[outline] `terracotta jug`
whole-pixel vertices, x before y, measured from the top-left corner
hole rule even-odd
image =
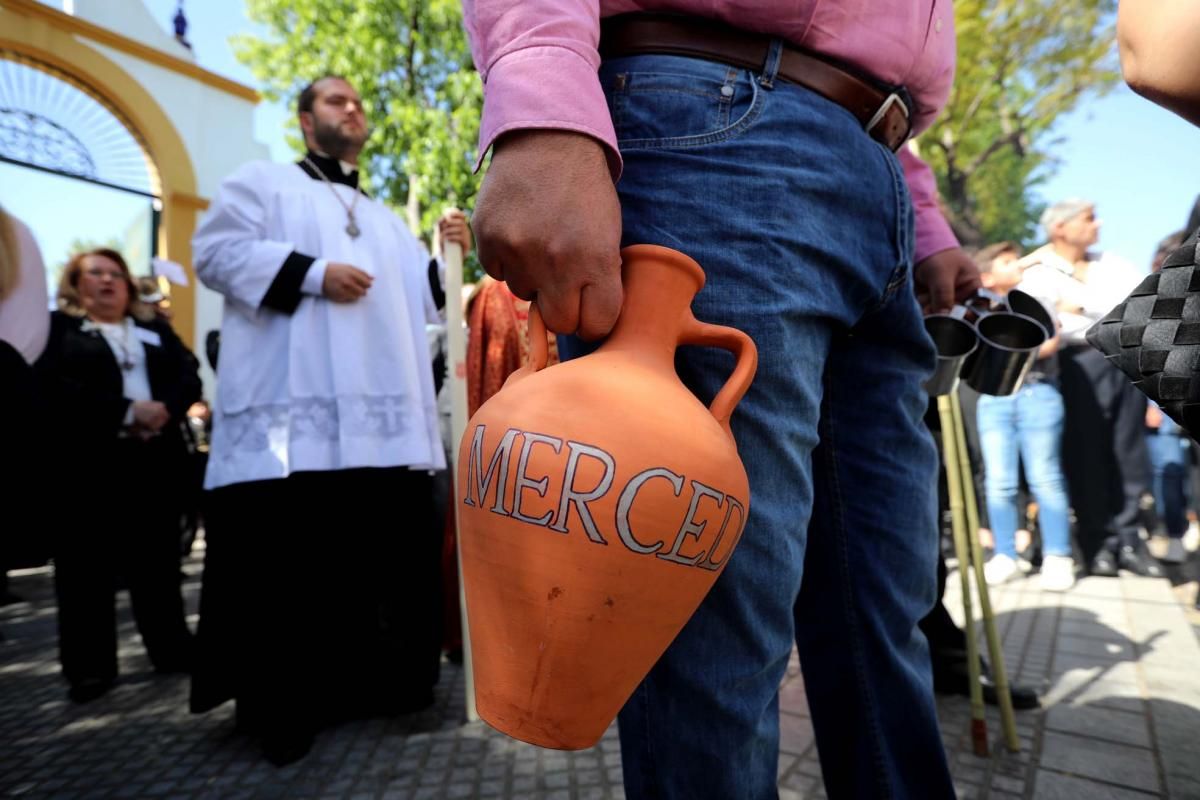
[[[758,358],[754,343],[742,331],[698,322],[689,307],[706,278],[694,260],[669,248],[639,244],[622,250],[625,301],[611,336],[591,355],[546,368],[543,326],[535,311],[531,316],[532,363],[515,372],[469,421],[460,446],[457,491],[463,569],[478,713],[492,726],[517,739],[548,748],[579,749],[594,746],[626,700],[699,605],[734,550],[750,510],[749,486],[729,426],[730,416],[753,380]],[[730,349],[737,358],[730,378],[707,409],[680,381],[674,370],[675,349],[684,343]]]

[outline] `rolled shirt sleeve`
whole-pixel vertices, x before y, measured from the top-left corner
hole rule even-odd
[[[603,143],[614,180],[620,176],[621,162],[614,129],[598,76],[599,0],[526,0],[516,3],[506,0],[464,0],[464,17],[474,60],[486,87],[476,170],[497,138],[508,131],[526,129],[558,129],[586,134]]]

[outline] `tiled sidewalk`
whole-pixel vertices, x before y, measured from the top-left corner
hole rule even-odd
[[[153,677],[122,598],[121,683],[110,695],[82,708],[68,703],[57,671],[52,580],[46,571],[15,577],[11,588],[33,601],[0,609],[0,771],[0,796],[75,798],[383,798],[399,800],[454,798],[536,798],[570,800],[621,798],[619,749],[614,726],[596,749],[568,755],[516,743],[480,724],[462,722],[462,671],[447,663],[434,710],[410,717],[348,724],[322,733],[308,759],[280,770],[262,762],[252,741],[234,732],[231,706],[197,718],[186,713],[186,679]],[[1043,687],[1046,709],[1017,715],[1023,750],[1010,756],[999,743],[999,718],[988,710],[994,757],[983,760],[970,754],[967,701],[959,698],[939,698],[943,733],[961,797],[1074,799],[1200,798],[1200,647],[1184,607],[1167,582],[1126,577],[1087,580],[1065,596],[1041,593],[1035,580],[1018,581],[993,594],[1010,670],[1019,679]],[[783,800],[824,797],[799,666],[793,662],[784,685],[779,792]],[[194,610],[200,564],[194,559],[187,564],[189,605]],[[958,612],[957,579],[952,575],[947,603]]]
[[[1020,681],[1043,689],[1043,710],[1021,715],[1023,770],[1008,770],[1012,760],[1005,755],[985,765],[985,774],[968,788],[969,777],[960,770],[972,760],[963,741],[955,757],[955,776],[963,781],[962,796],[1007,797],[996,790],[1011,791],[1017,796],[1044,798],[1200,798],[1200,644],[1180,596],[1192,597],[1187,589],[1176,593],[1168,581],[1122,575],[1119,579],[1087,578],[1067,594],[1041,593],[1035,578],[1019,581],[992,592],[1009,670]],[[963,715],[962,703],[942,703],[943,731],[952,730],[953,714]],[[956,579],[949,581],[947,604],[957,611]],[[982,790],[990,774],[990,793]]]

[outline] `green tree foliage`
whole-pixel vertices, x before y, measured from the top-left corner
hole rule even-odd
[[[920,151],[936,172],[949,220],[963,245],[975,246],[1006,238],[1027,244],[1035,235],[1039,206],[1031,190],[1054,169],[1055,122],[1083,99],[1108,92],[1119,80],[1114,29],[1116,0],[955,0],[958,52],[955,84],[948,103],[937,122],[919,138]]]
[[[371,192],[404,215],[405,207],[416,202],[420,229],[427,238],[440,214],[449,206],[471,208],[480,182],[472,172],[482,105],[482,85],[472,63],[462,20],[460,0],[246,0],[248,18],[266,28],[267,37],[235,36],[235,54],[252,69],[268,98],[293,103],[306,83],[328,73],[343,75],[361,94],[372,133],[363,153],[367,181]],[[304,144],[295,120],[289,142],[302,154]]]

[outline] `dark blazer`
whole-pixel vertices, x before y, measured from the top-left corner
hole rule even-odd
[[[82,329],[84,320],[55,310],[52,314],[48,344],[35,366],[46,402],[50,425],[68,441],[86,440],[93,443],[116,438],[131,402],[123,396],[123,380],[119,364],[101,333]],[[166,322],[155,319],[148,323],[136,322],[137,326],[158,334],[161,345],[136,340],[145,347],[147,372],[153,398],[165,404],[172,418],[163,431],[164,437],[179,438],[179,427],[190,405],[201,398],[201,386],[196,359]]]

